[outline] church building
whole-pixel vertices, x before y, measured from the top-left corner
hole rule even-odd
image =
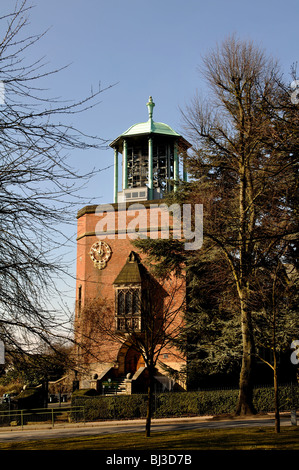
[[[184,280],[171,275],[164,281],[154,278],[145,255],[139,252],[134,245],[135,238],[167,238],[174,235],[179,225],[162,200],[166,193],[177,189],[180,179],[186,180],[187,176],[181,154],[191,145],[168,125],[153,120],[154,102],[150,96],[148,103],[148,120],[131,126],[110,144],[114,157],[114,191],[112,204],[90,205],[82,208],[77,215],[77,258],[75,332],[78,382],[80,388],[94,388],[100,393],[132,393],[145,391],[149,361],[155,360],[156,390],[171,390],[177,387],[184,387],[183,372],[186,362],[182,354],[174,345],[182,326],[185,304],[185,287]]]

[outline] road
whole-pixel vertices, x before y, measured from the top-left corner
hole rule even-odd
[[[79,424],[72,424],[58,425],[53,428],[43,427],[28,429],[0,428],[0,450],[1,448],[1,442],[13,442],[54,438],[68,438],[91,435],[107,434],[116,433],[143,432],[145,428],[145,420],[133,420],[135,421],[119,422],[103,422]],[[152,432],[163,431],[167,432],[172,431],[195,429],[220,428],[231,427],[274,426],[274,419],[271,415],[267,417],[256,417],[248,419],[240,419],[224,420],[226,419],[217,420],[210,417],[168,419],[152,421]],[[287,425],[291,424],[290,416],[287,414],[281,417],[281,426]]]

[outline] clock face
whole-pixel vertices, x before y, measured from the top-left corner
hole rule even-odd
[[[111,257],[112,251],[110,247],[107,243],[100,241],[95,243],[94,243],[91,248],[89,253],[92,260],[96,268],[101,269],[105,268],[107,263]]]

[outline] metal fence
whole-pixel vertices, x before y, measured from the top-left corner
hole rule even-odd
[[[85,422],[84,406],[74,406],[72,407],[46,408],[42,408],[27,410],[14,410],[12,409],[0,411],[0,427],[9,426],[19,426],[23,429],[24,425],[41,424],[47,424],[53,427],[59,423],[66,423]]]

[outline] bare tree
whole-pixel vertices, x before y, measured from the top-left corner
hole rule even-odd
[[[60,70],[48,70],[43,60],[27,61],[32,48],[37,45],[43,34],[33,35],[28,31],[30,8],[25,0],[16,3],[12,12],[0,18],[3,33],[0,42],[0,72],[2,99],[0,106],[0,327],[0,337],[9,350],[22,350],[39,346],[40,341],[51,343],[51,336],[57,334],[58,326],[62,332],[67,319],[56,310],[52,304],[53,298],[61,299],[56,280],[65,274],[65,267],[58,250],[67,240],[63,224],[70,222],[71,212],[76,206],[80,186],[89,179],[90,174],[79,175],[68,165],[66,153],[72,149],[88,149],[104,147],[106,141],[96,136],[87,136],[67,122],[75,114],[85,112],[97,104],[101,89],[78,101],[64,102],[47,96],[47,91],[42,88],[43,80]]]
[[[168,347],[174,348],[183,328],[185,304],[185,284],[183,279],[170,278],[166,281],[159,282],[149,274],[140,294],[139,299],[135,306],[135,314],[122,316],[117,310],[117,306],[105,299],[96,299],[87,304],[81,314],[81,327],[77,333],[78,337],[77,343],[81,345],[79,363],[87,365],[92,359],[99,360],[99,354],[103,344],[107,344],[120,346],[126,343],[142,356],[147,370],[148,380],[146,428],[146,436],[150,438],[154,383],[158,362],[160,361],[161,351]],[[181,361],[183,354],[177,349],[177,356]]]
[[[280,432],[279,393],[279,358],[284,354],[289,353],[291,344],[294,337],[298,337],[299,333],[299,324],[297,308],[298,300],[298,272],[296,267],[292,264],[285,262],[281,262],[282,253],[277,253],[277,259],[271,259],[268,264],[256,270],[254,284],[255,297],[256,297],[254,313],[255,335],[255,339],[257,347],[257,357],[268,366],[269,366],[273,373],[275,416],[275,428],[276,432]],[[260,352],[265,350],[271,353],[267,358],[263,357]],[[281,251],[287,252],[288,243],[287,242]]]
[[[291,102],[287,87],[283,82],[277,63],[251,42],[241,41],[232,36],[204,58],[204,74],[212,92],[208,102],[198,96],[183,114],[189,138],[194,142],[194,153],[189,158],[189,170],[196,180],[193,186],[191,198],[204,204],[204,222],[205,244],[199,257],[213,250],[218,250],[221,258],[225,258],[233,280],[240,309],[240,322],[243,348],[239,399],[236,413],[243,414],[255,412],[252,401],[252,365],[255,355],[254,333],[252,320],[253,296],[253,279],[255,270],[271,257],[282,240],[287,237],[294,237],[298,230],[291,194],[298,194],[296,167],[298,151],[298,133],[295,124],[298,120],[298,109]]]
[[[191,334],[199,335],[195,338],[196,346],[201,354],[199,363],[206,362],[214,372],[224,371],[229,361],[241,362],[239,382],[239,396],[236,410],[237,414],[255,413],[253,402],[253,365],[256,354],[253,312],[256,306],[255,277],[257,270],[276,259],[281,246],[287,240],[289,253],[296,259],[296,241],[298,237],[298,220],[296,204],[298,197],[298,106],[291,101],[289,87],[282,78],[278,64],[251,42],[241,41],[233,36],[225,40],[204,58],[203,74],[212,92],[206,97],[196,96],[190,105],[182,112],[186,135],[192,144],[192,150],[185,156],[190,176],[190,183],[184,183],[176,193],[168,196],[171,202],[202,204],[204,215],[204,239],[202,248],[197,251],[185,251],[176,240],[140,241],[138,247],[153,258],[164,272],[170,267],[180,272],[185,271],[189,296],[187,310],[188,327]]]

